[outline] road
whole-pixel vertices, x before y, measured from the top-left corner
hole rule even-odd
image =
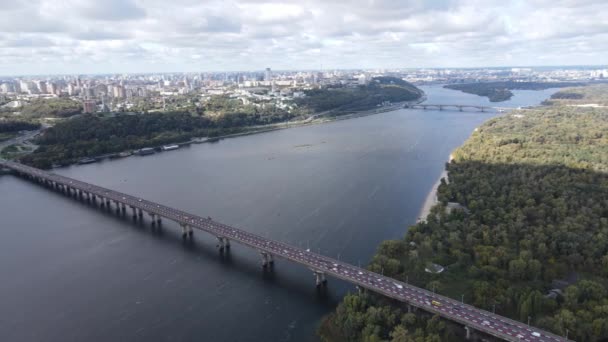
[[[30,131],[26,131],[26,132],[6,141],[2,142],[0,142],[0,153],[5,148],[11,145],[16,144],[21,144],[28,140],[32,139],[34,137],[42,131],[42,129],[38,129],[40,130]]]
[[[314,252],[253,234],[241,229],[233,227],[205,218],[141,198],[16,163],[0,160],[0,167],[7,168],[44,184],[61,185],[142,210],[150,214],[157,215],[208,233],[219,238],[230,240],[255,249],[263,253],[286,259],[305,266],[318,274],[330,275],[361,287],[370,290],[461,324],[471,329],[491,335],[507,341],[568,341],[567,339],[492,313],[399,281]]]

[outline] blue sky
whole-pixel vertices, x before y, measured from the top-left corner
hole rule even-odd
[[[269,1],[261,0],[35,0],[0,0],[0,74],[100,73],[190,71],[260,70],[268,66],[277,69],[388,68],[544,65],[608,65],[608,19],[608,1],[602,0],[501,0],[442,0],[438,1],[408,0],[298,0]]]

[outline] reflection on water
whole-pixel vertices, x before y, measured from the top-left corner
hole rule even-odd
[[[0,309],[0,341],[101,341],[122,340],[145,341],[315,341],[314,330],[322,316],[332,310],[345,292],[354,290],[350,285],[331,278],[326,292],[317,292],[310,270],[279,259],[273,271],[263,271],[257,253],[234,243],[229,254],[218,253],[215,239],[199,231],[193,242],[184,244],[173,222],[164,221],[161,230],[114,215],[67,198],[10,176],[1,176],[0,217],[0,265],[2,302]],[[225,140],[212,144],[197,145],[171,152],[56,170],[61,174],[113,188],[243,228],[249,231],[355,263],[365,264],[381,240],[403,236],[408,225],[414,223],[425,196],[441,172],[449,153],[466,139],[473,129],[495,114],[475,112],[404,110],[378,115]],[[487,99],[437,87],[425,87],[430,103],[488,104]],[[515,91],[515,98],[499,106],[519,106],[539,103],[553,91]]]

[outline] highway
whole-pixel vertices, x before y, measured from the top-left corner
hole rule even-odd
[[[366,289],[370,290],[461,324],[470,329],[488,334],[507,341],[568,341],[567,339],[527,325],[460,302],[370,271],[362,268],[284,243],[256,235],[241,229],[233,227],[205,218],[141,198],[23,165],[18,163],[0,160],[0,167],[7,168],[22,176],[26,176],[40,182],[53,185],[61,185],[142,210],[210,234],[216,237],[230,240],[255,249],[259,251],[303,265],[318,274],[330,275]]]

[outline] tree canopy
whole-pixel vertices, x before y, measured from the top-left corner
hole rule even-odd
[[[383,242],[368,268],[377,271],[384,268],[385,274],[424,287],[435,287],[438,293],[460,299],[462,294],[468,303],[525,322],[529,316],[533,324],[563,336],[568,329],[570,339],[580,341],[600,341],[608,337],[608,241],[608,110],[601,108],[561,107],[543,107],[538,109],[520,111],[490,120],[479,128],[454,154],[454,160],[446,165],[450,179],[441,183],[438,194],[441,203],[434,207],[426,221],[410,227],[403,239]],[[377,296],[358,295],[349,296],[324,324],[321,334],[331,340],[366,341],[371,330],[382,340],[389,341],[397,336],[402,340],[415,335],[419,326],[410,327],[389,316],[378,321],[367,317],[368,306],[393,313],[397,317],[405,315],[402,307]],[[429,274],[423,270],[430,262],[446,266],[442,274]],[[447,202],[456,202],[466,209],[446,210]],[[458,339],[458,334],[440,335],[436,337],[444,341]],[[366,305],[354,304],[366,300]]]

